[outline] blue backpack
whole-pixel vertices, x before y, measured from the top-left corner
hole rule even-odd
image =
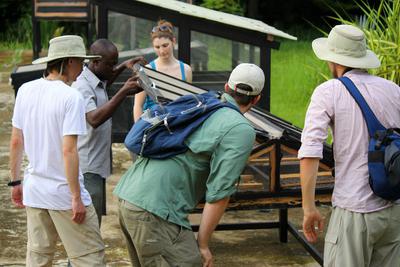
[[[228,107],[240,112],[236,106],[226,101],[221,100],[221,95],[216,92],[208,92],[195,95],[191,94],[182,96],[175,100],[163,106],[156,105],[146,110],[138,121],[132,127],[125,139],[125,146],[131,151],[141,156],[156,159],[165,159],[185,152],[189,149],[184,142],[187,137],[192,133],[211,115],[220,108],[224,107]]]
[[[387,200],[396,200],[400,198],[400,136],[398,133],[397,129],[386,129],[378,120],[353,82],[347,77],[338,78],[345,86],[349,92],[353,97],[361,109],[363,115],[367,125],[370,138],[368,150],[368,157],[369,181],[372,191],[378,196]]]

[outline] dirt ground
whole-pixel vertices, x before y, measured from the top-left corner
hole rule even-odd
[[[320,266],[316,262],[290,234],[288,243],[280,243],[277,229],[263,230],[217,231],[212,237],[211,248],[215,258],[215,266],[220,267],[227,266],[231,267],[248,266],[262,267],[283,266]],[[9,71],[2,71],[0,75],[0,199],[0,266],[25,266],[24,262],[27,238],[26,233],[26,216],[24,210],[14,208],[10,200],[9,189],[5,185],[8,180],[8,158],[9,150],[8,145],[11,126],[11,117],[14,100],[14,92],[8,83]],[[131,162],[129,155],[122,145],[113,144],[113,161],[114,173],[107,181],[107,207],[108,215],[103,218],[103,224],[101,230],[106,246],[106,254],[108,266],[130,266],[123,238],[119,228],[117,216],[116,198],[112,193],[114,187],[125,170],[130,166]],[[223,218],[223,222],[235,222],[276,221],[278,217],[278,210],[255,210],[253,211],[240,211],[226,213]],[[300,229],[302,214],[300,208],[289,209],[289,220]],[[66,254],[61,244],[59,244],[54,263],[55,266],[66,266]],[[321,251],[323,247],[323,235],[315,246]],[[328,218],[330,207],[322,207],[321,211]],[[191,222],[199,223],[199,215],[191,215]]]

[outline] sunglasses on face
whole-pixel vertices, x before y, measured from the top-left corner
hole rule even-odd
[[[172,32],[172,28],[170,26],[164,25],[159,25],[161,26],[157,26],[153,27],[152,32],[152,33],[159,32],[159,31],[162,32],[168,32],[166,31]]]

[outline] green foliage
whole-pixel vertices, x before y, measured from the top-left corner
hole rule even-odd
[[[14,24],[7,28],[5,32],[0,33],[0,49],[5,50],[13,50],[18,48],[27,49],[32,49],[32,20],[30,15],[25,15],[27,16],[22,17]],[[40,25],[41,31],[41,42],[43,47],[47,48],[49,40],[54,37],[62,35],[64,31],[64,27],[60,27],[58,22],[54,21],[41,21]]]
[[[28,0],[2,0],[0,3],[0,16],[2,19],[2,27],[0,27],[0,49],[4,50],[9,49],[16,50],[14,49],[30,48],[31,46],[32,23],[31,20],[32,1]]]
[[[201,6],[204,7],[215,10],[224,12],[238,15],[242,15],[244,14],[244,10],[240,3],[240,0],[204,0]]]
[[[343,16],[337,11],[335,11],[336,17],[332,18],[343,24],[351,24],[362,28],[366,35],[369,48],[376,53],[381,61],[381,67],[375,70],[371,70],[371,73],[390,80],[400,85],[400,0],[381,0],[378,6],[374,8],[364,0],[356,4],[362,10],[364,15],[357,19],[351,19],[347,13]]]
[[[0,33],[5,32],[8,28],[16,23],[20,18],[31,14],[32,6],[31,7],[32,1],[30,0],[1,0],[0,3],[0,17],[2,20],[2,27],[0,27]]]
[[[356,8],[357,8],[357,6],[354,1],[354,0],[339,1],[335,0],[311,0],[312,3],[316,6],[322,11],[328,12],[334,10],[343,10],[346,12],[350,11]]]
[[[311,42],[302,40],[296,42],[283,40],[279,50],[272,50],[271,59],[271,112],[276,115],[281,117],[289,121],[299,127],[303,127],[305,115],[313,90],[326,79],[321,74],[327,77],[331,77],[326,63],[318,59],[314,54],[311,47]],[[298,36],[302,36],[300,33]]]
[[[52,38],[60,36],[64,34],[64,27],[60,26],[59,22],[53,21],[42,21],[40,22],[41,32],[41,43],[44,48],[47,48],[49,42]]]
[[[31,16],[27,14],[27,15],[22,17],[16,22],[8,27],[7,28],[4,32],[0,34],[0,40],[4,40],[5,42],[16,43],[26,43],[31,42],[32,38],[32,23]]]

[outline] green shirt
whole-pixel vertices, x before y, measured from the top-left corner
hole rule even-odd
[[[211,203],[232,195],[236,189],[236,183],[246,164],[255,140],[255,133],[253,128],[245,117],[239,112],[229,108],[221,108],[209,117],[186,141],[189,148],[187,152],[168,159],[161,160],[139,157],[123,176],[114,191],[115,195],[164,219],[189,229],[191,228],[188,219],[188,215],[205,196],[205,201]],[[237,104],[231,96],[223,94],[229,102]]]

